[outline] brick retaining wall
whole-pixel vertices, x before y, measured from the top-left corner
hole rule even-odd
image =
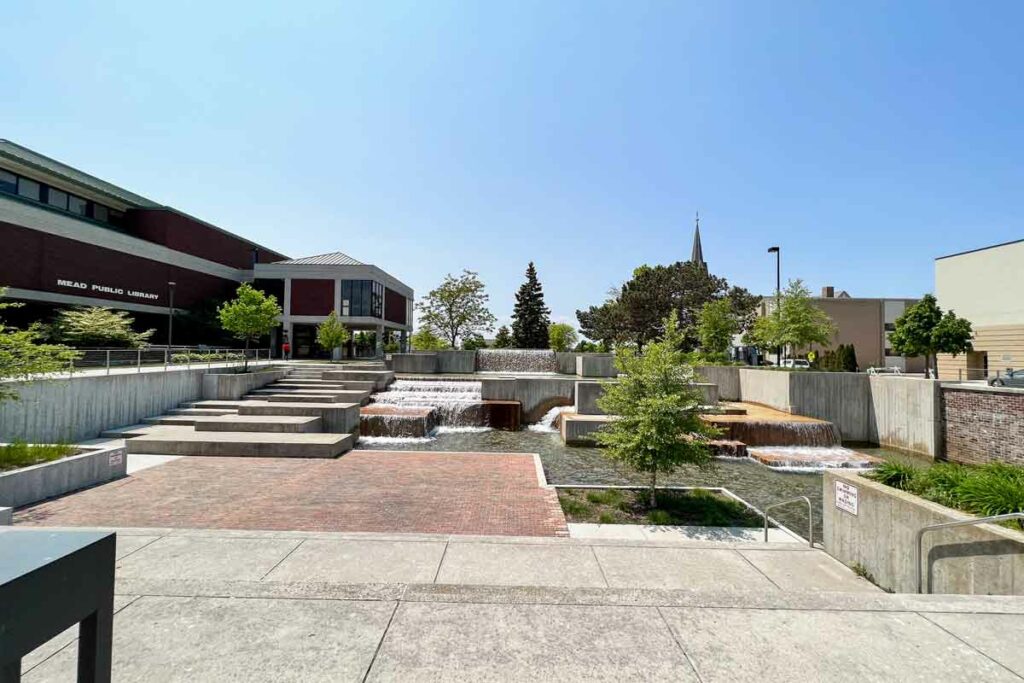
[[[1001,389],[979,386],[965,387],[944,386],[942,390],[943,399],[942,404],[947,460],[975,464],[998,461],[1024,466],[1024,390]]]

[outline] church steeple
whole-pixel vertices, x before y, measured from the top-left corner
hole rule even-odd
[[[705,271],[707,271],[707,265],[703,257],[699,226],[699,211],[696,216],[692,252],[690,262],[696,263]]]

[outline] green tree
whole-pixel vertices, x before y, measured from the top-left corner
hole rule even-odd
[[[563,352],[570,351],[574,346],[578,339],[577,331],[570,325],[566,323],[553,323],[549,325],[549,347],[557,352]]]
[[[496,319],[487,308],[488,296],[476,272],[465,270],[458,278],[448,274],[437,288],[428,293],[417,305],[422,326],[446,339],[449,347],[457,348],[459,339],[491,330]]]
[[[421,326],[410,338],[410,343],[413,350],[420,351],[437,351],[452,348],[429,327]]]
[[[780,297],[779,302],[768,315],[758,318],[745,337],[745,342],[764,350],[788,346],[788,353],[794,354],[813,344],[829,347],[836,330],[829,316],[812,302],[810,292],[800,279],[790,281]]]
[[[17,399],[18,395],[15,384],[6,380],[29,380],[40,375],[58,372],[68,369],[80,353],[66,346],[42,343],[43,333],[39,325],[34,325],[26,329],[18,329],[5,325],[0,319],[0,402]],[[0,310],[17,307],[22,304],[7,302],[0,302]],[[4,288],[0,288],[0,298],[4,293]]]
[[[685,353],[680,350],[682,335],[678,327],[677,317],[673,312],[663,324],[664,336],[662,340],[649,343],[641,353],[627,347],[616,353],[616,364],[621,374],[616,382],[603,382],[604,393],[597,403],[607,414],[619,416],[597,432],[597,441],[607,447],[605,454],[610,458],[650,475],[650,506],[656,506],[655,492],[659,473],[669,473],[683,464],[705,465],[711,461],[706,439],[718,433],[700,418],[699,409],[702,397],[693,368],[685,362]]]
[[[488,347],[486,341],[482,335],[475,333],[464,338],[462,344],[462,350],[470,351]]]
[[[898,354],[908,356],[925,356],[926,370],[930,373],[934,368],[937,377],[937,353],[948,353],[955,356],[972,350],[973,331],[970,322],[958,316],[951,310],[943,314],[934,295],[926,294],[920,301],[906,309],[895,321],[895,329],[891,332],[889,337],[892,348]]]
[[[498,328],[494,342],[494,348],[512,348],[514,344],[509,328],[503,325]]]
[[[697,333],[700,343],[701,349],[710,356],[717,357],[724,357],[732,346],[732,340],[735,335],[740,332],[740,322],[733,309],[732,302],[726,298],[706,302],[702,307],[698,316],[697,325]]]
[[[274,295],[268,295],[246,283],[241,283],[236,292],[236,298],[221,305],[217,311],[222,327],[239,339],[244,341],[247,352],[251,341],[257,341],[272,330],[277,324],[277,319],[283,313]],[[246,352],[243,370],[247,370],[248,355]]]
[[[526,271],[526,280],[518,290],[512,316],[512,337],[516,348],[529,349],[547,349],[549,344],[548,331],[550,320],[550,311],[545,303],[542,286],[538,279],[534,264],[531,260]]]
[[[609,349],[602,344],[597,343],[584,339],[578,342],[573,350],[576,352],[587,353],[607,352]]]
[[[345,325],[341,323],[336,311],[332,310],[326,319],[319,324],[317,328],[316,338],[318,345],[333,355],[333,351],[339,348],[347,342],[350,338],[350,334]]]
[[[729,300],[741,329],[748,329],[756,319],[755,312],[760,298],[739,287],[730,287],[726,279],[710,274],[697,264],[690,262],[679,262],[666,266],[641,266],[634,270],[632,278],[616,291],[610,292],[604,304],[576,311],[581,332],[590,339],[599,340],[609,347],[623,343],[631,343],[641,350],[646,343],[660,338],[664,334],[663,322],[672,311],[676,312],[679,321],[682,349],[689,351],[695,349],[699,341],[697,326],[699,314],[705,303],[724,298]]]
[[[50,326],[48,336],[55,341],[78,347],[102,347],[137,348],[147,344],[156,330],[150,329],[144,332],[136,332],[133,328],[133,317],[125,311],[116,311],[106,307],[78,307],[58,311],[56,318]]]

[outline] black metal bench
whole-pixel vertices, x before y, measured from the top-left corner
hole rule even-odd
[[[111,659],[115,549],[115,534],[109,532],[0,530],[0,683],[14,683],[21,680],[21,658],[74,624],[79,623],[78,662],[78,681],[107,683],[111,677]]]

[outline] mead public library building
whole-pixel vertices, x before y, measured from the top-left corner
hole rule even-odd
[[[271,336],[271,344],[279,354],[283,341],[290,341],[294,357],[315,357],[324,355],[315,345],[315,327],[334,309],[352,332],[368,332],[369,353],[379,352],[386,341],[395,340],[404,348],[412,328],[413,290],[382,269],[339,252],[303,258],[291,258],[167,206],[152,201],[11,142],[0,139],[0,251],[0,287],[7,287],[6,299],[24,303],[22,307],[5,311],[5,318],[16,324],[49,318],[57,308],[79,305],[105,306],[131,312],[140,328],[157,328],[153,343],[166,343],[168,317],[173,304],[174,315],[209,307],[212,303],[229,299],[242,281],[276,295],[283,309],[281,323]],[[180,339],[177,325],[173,342],[201,344],[203,339]],[[344,354],[355,355],[358,350],[351,342]]]

